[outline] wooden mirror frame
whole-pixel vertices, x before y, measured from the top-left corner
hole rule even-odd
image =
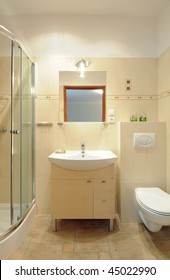
[[[75,90],[79,89],[81,90],[85,89],[90,90],[101,89],[103,90],[102,101],[102,122],[105,122],[105,115],[106,99],[106,87],[104,86],[64,86],[64,122],[65,122],[69,121],[67,119],[67,104],[66,100],[67,98],[66,93],[67,89],[73,89],[71,90],[77,89]]]

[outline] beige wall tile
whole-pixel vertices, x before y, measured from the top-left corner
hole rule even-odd
[[[35,70],[36,80],[35,78],[36,94],[38,94],[44,95],[48,94],[49,88],[49,58],[35,58]]]
[[[37,137],[36,140],[36,148],[37,146],[35,160],[36,172],[36,176],[49,176],[50,174],[50,164],[48,160],[48,155],[50,154],[49,147],[49,142],[47,137],[45,138]]]
[[[36,195],[37,209],[38,213],[45,214],[49,214],[50,212],[51,199],[50,198],[50,176],[36,176]]]
[[[134,189],[137,187],[147,187],[156,186],[166,190],[166,123],[151,122],[141,123],[137,123],[125,122],[120,124],[120,153],[119,157],[120,163],[120,196],[121,218],[121,222],[135,222],[139,220],[135,217],[137,216],[134,205],[134,198],[135,194]],[[155,133],[156,141],[156,146],[153,148],[135,148],[133,144],[134,142],[134,133],[140,133],[145,133],[150,132]]]
[[[167,129],[166,133],[167,137],[167,190],[170,194],[170,172],[169,174],[170,166],[170,109],[169,111],[170,105],[170,97],[168,93],[169,93],[170,89],[170,78],[169,80],[170,72],[170,66],[169,62],[170,58],[170,48],[169,48],[159,57],[158,62],[157,72],[158,78],[158,93],[161,94],[168,92],[167,93],[164,97],[164,98],[159,99],[158,104],[158,115],[159,121],[165,121]]]
[[[53,127],[47,128],[36,128],[36,135],[37,139],[36,150],[36,172],[38,176],[44,176],[48,182],[50,175],[50,171],[48,159],[48,155],[58,148],[63,149],[79,149],[81,140],[85,140],[87,149],[110,149],[118,154],[118,121],[129,121],[130,115],[134,113],[146,112],[149,121],[157,121],[158,115],[158,100],[147,100],[141,99],[137,100],[137,96],[153,95],[157,95],[157,59],[133,58],[93,58],[89,71],[107,71],[106,115],[109,108],[115,109],[116,115],[116,120],[115,124],[106,126],[99,124],[87,124],[69,123],[59,127],[56,122],[63,120],[63,113],[60,108],[63,108],[63,100],[61,100],[62,90],[59,86],[59,71],[75,71],[75,62],[79,59],[71,58],[63,58],[49,57],[47,58],[37,58],[36,61],[38,72],[37,86],[36,113],[36,122],[43,121],[49,121],[53,123]],[[136,100],[115,100],[113,95],[128,97],[136,96]],[[131,79],[132,87],[131,91],[127,93],[125,86],[126,79]],[[123,174],[128,179],[133,170],[133,166],[128,165],[128,172]],[[141,167],[145,165],[149,155],[140,161]],[[39,208],[44,214],[43,204],[39,201],[42,205]],[[128,142],[125,149],[129,149]],[[150,175],[145,171],[149,179]],[[44,207],[47,211],[46,205]]]
[[[158,59],[157,64],[157,68],[158,84],[158,88],[157,90],[159,94],[164,92],[170,89],[170,81],[169,76],[170,70],[170,66],[169,62],[170,58],[170,48],[168,48]]]

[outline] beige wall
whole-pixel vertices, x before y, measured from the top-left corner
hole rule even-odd
[[[164,121],[166,122],[167,130],[167,190],[170,194],[170,144],[170,48],[169,48],[159,57],[158,62],[157,70],[158,72],[158,92],[160,99],[159,97],[158,104],[158,115],[159,121]]]
[[[166,123],[164,122],[121,122],[119,129],[119,138],[120,140],[118,157],[119,156],[119,200],[120,206],[119,208],[121,220],[123,222],[133,222],[140,221],[135,203],[135,188],[140,187],[158,187],[166,191]],[[134,147],[134,133],[155,133],[155,147],[151,147],[145,148],[141,147],[139,148]]]
[[[11,106],[10,95],[0,95],[0,128],[4,127],[7,128],[8,133],[0,133],[0,203],[9,203],[10,199],[10,148],[9,150],[11,140],[9,130],[10,132],[10,112]]]
[[[36,126],[36,194],[38,213],[50,213],[50,164],[48,160],[48,155],[58,148],[71,149],[79,149],[81,140],[86,141],[86,149],[110,149],[119,155],[119,136],[118,134],[119,122],[128,122],[130,117],[131,113],[135,113],[146,112],[149,122],[154,122],[158,120],[167,122],[167,183],[169,193],[170,191],[170,177],[168,173],[170,162],[170,148],[169,143],[170,131],[169,90],[170,84],[169,80],[170,64],[168,63],[170,59],[170,50],[168,50],[158,58],[160,59],[148,58],[95,58],[91,59],[92,63],[88,71],[104,71],[107,73],[106,84],[106,115],[109,108],[115,109],[116,113],[116,123],[105,126],[100,123],[83,124],[81,123],[68,123],[58,127],[57,123],[62,120],[63,110],[63,100],[61,100],[59,82],[59,71],[75,71],[75,63],[80,59],[74,58],[58,58],[52,57],[35,59],[36,65],[36,122],[46,121],[54,123],[52,127],[40,127]],[[131,79],[131,91],[126,91],[126,80]],[[7,105],[1,114],[1,120],[7,117],[6,110],[9,111]],[[125,185],[125,191],[122,195],[128,191],[128,178]],[[5,197],[10,195],[3,192],[3,201],[6,201]]]
[[[63,107],[62,102],[59,98],[59,71],[75,71],[75,63],[80,59],[74,58],[59,58],[51,57],[49,58],[36,58],[36,90],[37,94],[36,103],[36,122],[46,121],[54,123],[52,127],[40,127],[36,126],[36,196],[38,209],[39,213],[49,213],[50,209],[50,164],[48,161],[48,155],[58,148],[71,149],[79,149],[81,140],[86,141],[86,149],[109,149],[117,153],[118,151],[118,123],[121,121],[129,121],[130,115],[132,113],[146,112],[149,121],[157,121],[157,77],[157,59],[135,58],[97,58],[91,59],[92,63],[88,71],[107,71],[106,107],[115,109],[116,113],[116,122],[105,127],[100,123],[83,124],[69,123],[59,127],[57,123],[61,118]],[[131,91],[126,91],[126,80],[131,78]]]
[[[7,133],[4,133],[0,132],[0,203],[9,203],[10,199],[10,148],[9,150],[11,140],[9,130],[10,132],[10,117],[11,119],[10,113],[11,109],[10,84],[10,70],[11,72],[10,63],[10,58],[8,57],[0,57],[0,128],[4,128],[3,127],[7,128]]]

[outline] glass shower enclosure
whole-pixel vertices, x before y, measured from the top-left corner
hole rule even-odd
[[[1,26],[0,27],[0,237],[2,238],[22,221],[35,201],[34,182],[34,97],[34,64],[24,51],[21,45],[17,42],[12,34]]]

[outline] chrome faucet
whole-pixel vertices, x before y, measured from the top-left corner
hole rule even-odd
[[[85,141],[81,141],[80,146],[81,144],[81,150],[83,156],[85,153]]]

